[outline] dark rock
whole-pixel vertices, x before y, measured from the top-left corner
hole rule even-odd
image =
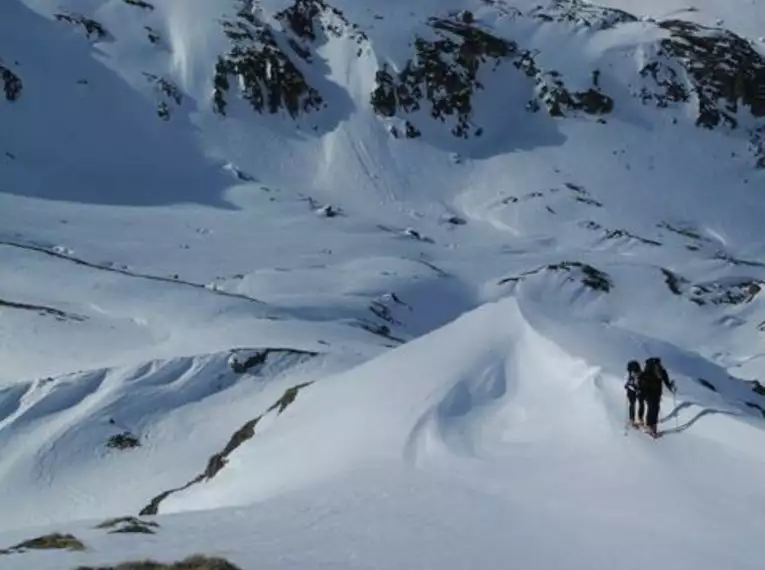
[[[307,382],[292,387],[286,390],[280,398],[275,402],[262,414],[247,422],[233,434],[223,449],[210,457],[203,471],[183,486],[168,490],[154,497],[140,512],[140,516],[156,515],[163,500],[172,494],[185,490],[194,485],[214,477],[226,466],[228,456],[244,443],[254,437],[256,427],[260,421],[266,414],[274,412],[278,415],[282,414],[296,399],[300,391],[313,383]]]
[[[673,294],[678,295],[682,295],[686,285],[688,284],[688,280],[665,268],[661,269],[665,279],[665,282]]]
[[[460,217],[456,216],[450,216],[445,220],[449,223],[455,225],[463,225],[468,224],[466,220]]]
[[[157,44],[161,43],[161,37],[159,33],[150,26],[145,26],[144,29],[146,30],[149,41],[153,44]]]
[[[599,270],[588,264],[577,262],[564,261],[560,263],[547,265],[522,273],[518,276],[506,278],[499,281],[499,285],[503,285],[509,283],[517,283],[531,276],[547,271],[573,273],[578,274],[577,279],[586,286],[596,291],[608,293],[613,289],[613,283],[609,275],[604,272]],[[573,276],[568,279],[573,280]]]
[[[102,24],[81,14],[75,13],[59,13],[54,15],[55,20],[79,26],[84,29],[88,38],[95,36],[98,40],[111,39],[111,35]]]
[[[318,41],[320,33],[340,38],[346,33],[358,43],[367,39],[366,34],[359,30],[358,26],[351,24],[342,11],[329,5],[323,0],[294,0],[292,5],[276,14],[275,18],[281,22],[299,38],[311,42]]]
[[[75,570],[241,570],[240,568],[227,560],[217,557],[211,557],[199,555],[195,555],[174,563],[161,563],[149,560],[130,562],[126,562],[112,566],[90,567],[80,566]]]
[[[623,10],[594,5],[582,0],[553,0],[546,7],[538,6],[531,11],[530,15],[546,22],[572,23],[599,30],[609,29],[623,23],[637,22],[637,17]]]
[[[6,308],[19,310],[36,312],[40,315],[51,316],[60,321],[71,321],[82,322],[87,320],[87,317],[65,312],[58,309],[45,306],[32,305],[24,303],[11,302],[0,299],[0,308],[4,307]]]
[[[154,85],[155,90],[161,99],[157,104],[157,113],[160,118],[164,120],[169,120],[171,116],[171,111],[168,103],[172,103],[177,106],[181,105],[183,98],[183,94],[179,87],[169,80],[149,73],[143,73],[147,80]]]
[[[603,93],[595,86],[585,91],[579,92],[572,92],[567,89],[561,75],[556,70],[544,73],[536,71],[537,96],[538,102],[527,105],[527,109],[534,111],[540,108],[540,103],[544,105],[551,117],[564,117],[566,110],[581,111],[587,114],[597,115],[610,114],[614,108],[614,100]]]
[[[765,418],[765,409],[764,407],[756,403],[751,402],[747,402],[746,405],[747,406],[760,412],[763,417]]]
[[[123,0],[126,4],[137,7],[152,11],[156,8],[151,4],[143,0]]]
[[[662,245],[660,242],[646,238],[640,236],[626,230],[618,229],[614,230],[606,230],[605,235],[605,239],[619,239],[624,238],[636,240],[646,245],[657,247]]]
[[[472,123],[473,107],[472,97],[484,86],[476,79],[481,66],[492,64],[494,69],[517,52],[516,43],[495,36],[478,28],[471,19],[455,14],[451,19],[433,18],[429,19],[429,26],[435,37],[429,40],[419,36],[414,39],[415,54],[398,74],[385,65],[376,74],[376,87],[371,96],[371,104],[377,114],[384,117],[391,117],[416,112],[427,105],[431,117],[443,122],[452,117],[455,123],[451,130],[454,136],[467,139],[471,136],[480,136],[482,129]],[[420,136],[420,132],[408,121],[406,134],[410,138]]]
[[[547,269],[553,271],[563,271],[568,272],[577,271],[581,274],[580,281],[586,286],[594,290],[602,292],[611,292],[613,285],[611,278],[605,273],[588,264],[577,262],[563,262],[561,263],[547,266]]]
[[[214,75],[214,108],[217,113],[225,116],[227,104],[226,97],[231,87],[229,76],[238,76],[242,96],[256,112],[275,114],[284,109],[294,120],[299,114],[321,109],[327,105],[320,93],[308,83],[303,74],[278,44],[274,30],[268,25],[258,20],[252,11],[251,3],[246,0],[240,0],[240,9],[235,19],[223,20],[224,31],[232,45],[228,53],[218,58]]]
[[[66,534],[55,533],[43,536],[22,542],[5,550],[0,550],[0,555],[18,554],[23,553],[28,550],[58,550],[81,551],[85,550],[85,546],[81,541],[71,534]]]
[[[283,349],[270,348],[266,349],[239,349],[232,351],[228,361],[229,366],[234,373],[241,374],[248,372],[252,374],[257,374],[260,370],[268,361],[270,357],[291,356],[308,359],[317,356],[316,352],[303,351],[292,349]]]
[[[659,42],[655,60],[648,63],[641,71],[641,75],[652,80],[653,88],[644,87],[640,93],[644,102],[653,101],[660,107],[667,107],[675,103],[696,103],[696,125],[710,130],[723,125],[731,129],[737,129],[742,121],[752,115],[755,119],[765,117],[765,58],[745,39],[730,31],[706,27],[695,23],[678,20],[667,20],[658,24],[671,35]],[[752,128],[752,144],[757,165],[765,168],[765,148],[758,142],[760,138],[757,134],[762,127]]]
[[[762,290],[761,282],[753,279],[742,279],[725,282],[714,282],[702,284],[695,284],[690,289],[690,300],[700,306],[711,304],[716,305],[728,304],[729,305],[737,305],[751,302]]]
[[[159,524],[155,522],[142,520],[132,516],[127,516],[106,520],[95,527],[98,529],[109,529],[109,534],[155,534],[155,529],[159,528]]]
[[[661,27],[671,32],[671,38],[661,41],[661,47],[665,52],[679,61],[692,79],[694,93],[698,98],[698,125],[710,128],[717,126],[723,120],[735,128],[737,122],[734,116],[743,105],[756,117],[765,117],[765,58],[756,51],[747,40],[729,31],[710,28],[693,23],[679,20],[671,20],[660,23]]]
[[[109,448],[121,450],[130,449],[141,446],[140,439],[129,432],[125,432],[110,437],[106,445]]]

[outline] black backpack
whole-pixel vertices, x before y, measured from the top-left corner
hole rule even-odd
[[[669,384],[668,375],[658,358],[650,358],[646,361],[644,370],[641,374],[639,380],[640,391],[644,394],[660,394],[662,391],[662,383]]]

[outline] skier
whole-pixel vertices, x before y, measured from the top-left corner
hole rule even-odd
[[[629,418],[634,428],[637,427],[643,422],[645,407],[645,400],[639,389],[639,379],[642,371],[640,365],[637,361],[633,360],[627,363],[628,378],[625,385],[626,393],[629,404]],[[635,404],[638,400],[637,418],[635,415]]]
[[[658,437],[657,427],[660,405],[662,394],[662,384],[666,385],[674,394],[676,385],[670,379],[659,358],[655,357],[647,358],[643,371],[640,375],[638,384],[640,392],[645,399],[647,410],[645,420],[646,432],[653,437]]]

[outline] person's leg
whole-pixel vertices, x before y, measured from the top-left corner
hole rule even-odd
[[[629,419],[634,425],[636,423],[635,412],[635,406],[636,396],[634,392],[627,390],[627,396],[629,404],[629,409],[628,413]]]
[[[638,408],[637,412],[638,416],[638,420],[637,420],[639,424],[645,424],[646,410],[646,405],[645,407],[646,400],[641,394],[638,398]]]
[[[649,433],[656,435],[660,403],[660,395],[651,395],[646,400],[647,405],[646,424]]]

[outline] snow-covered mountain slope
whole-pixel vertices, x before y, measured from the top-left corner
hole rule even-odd
[[[758,561],[765,405],[763,333],[765,127],[765,8],[745,1],[680,3],[466,0],[399,2],[296,0],[7,0],[0,5],[0,513],[0,550],[45,532],[73,532],[86,542],[86,551],[0,554],[0,567],[72,568],[147,556],[169,561],[198,551],[228,556],[240,566],[494,567],[511,559],[538,568],[641,566],[658,557],[677,568],[754,568]],[[625,430],[624,367],[628,360],[660,356],[680,389],[662,403],[661,440]],[[162,525],[156,537],[115,539],[92,526],[108,517],[139,514]],[[655,546],[628,559],[636,543]],[[402,541],[420,535],[416,549]]]

